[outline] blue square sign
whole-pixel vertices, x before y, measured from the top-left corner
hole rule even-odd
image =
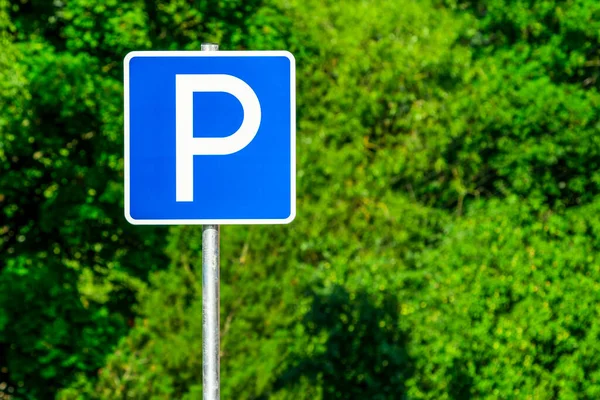
[[[131,224],[265,224],[288,223],[295,218],[295,60],[288,51],[229,51],[209,52],[149,51],[129,53],[124,60],[125,122],[125,216]]]

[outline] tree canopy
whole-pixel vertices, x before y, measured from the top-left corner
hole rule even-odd
[[[129,226],[123,216],[123,57],[130,50],[197,50],[202,42],[218,42],[222,49],[290,50],[297,59],[297,218],[286,226],[227,226],[222,229],[221,303],[222,398],[251,399],[462,399],[467,398],[596,399],[600,394],[600,307],[600,93],[600,3],[592,0],[557,1],[549,0],[424,1],[244,0],[190,1],[0,0],[0,279],[0,399],[195,399],[201,397],[201,228],[188,226],[165,228]]]

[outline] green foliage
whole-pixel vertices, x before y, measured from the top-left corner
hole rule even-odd
[[[599,261],[600,223],[589,217],[598,213],[599,202],[559,215],[550,211],[535,215],[530,208],[513,198],[503,202],[495,201],[479,204],[470,211],[466,218],[449,226],[447,234],[438,247],[424,252],[416,262],[422,275],[415,281],[422,289],[406,313],[414,343],[411,354],[415,359],[417,373],[409,380],[409,398],[536,398],[593,399],[599,396],[598,373],[600,369],[600,354],[597,342],[600,293],[600,265]]]
[[[535,65],[514,69],[501,69],[493,58],[475,63],[477,68],[465,89],[460,90],[449,99],[450,114],[445,127],[431,130],[414,145],[419,149],[409,156],[412,171],[400,181],[408,185],[415,185],[418,197],[431,204],[457,208],[461,213],[465,199],[499,197],[515,194],[524,198],[538,209],[548,206],[557,208],[589,203],[600,189],[600,176],[597,172],[600,144],[597,133],[598,117],[595,111],[600,101],[597,91],[586,91],[573,85],[556,85],[549,78],[537,76]],[[424,114],[425,118],[438,118],[437,109]],[[420,178],[412,179],[415,173]]]
[[[132,229],[122,222],[122,181],[120,96],[122,92],[119,80],[105,79],[95,57],[85,53],[73,54],[58,51],[49,43],[36,39],[32,33],[31,43],[8,43],[2,70],[9,78],[3,79],[2,106],[0,121],[0,199],[2,203],[0,251],[2,258],[0,265],[0,344],[3,356],[0,360],[0,368],[9,372],[12,383],[23,388],[19,393],[25,398],[43,398],[70,381],[71,370],[95,373],[120,335],[126,331],[127,320],[131,318],[130,303],[141,278],[164,262],[159,239],[164,236],[151,229],[144,232]],[[15,35],[22,35],[18,21]],[[104,95],[112,101],[103,101]]]
[[[222,397],[240,399],[328,399],[599,398],[598,330],[600,226],[598,222],[600,179],[598,3],[593,1],[379,1],[287,0],[155,1],[27,0],[10,3],[0,0],[0,205],[0,385],[5,378],[18,398],[101,399],[195,399],[201,396],[201,229],[193,226],[168,230],[127,226],[122,217],[122,57],[131,49],[198,49],[203,41],[216,41],[225,49],[288,49],[296,55],[298,70],[298,219],[288,226],[222,228]]]
[[[480,57],[486,57],[491,53],[509,53],[512,59],[536,63],[544,74],[548,75],[557,83],[576,83],[588,87],[592,86],[598,88],[597,78],[600,71],[598,41],[600,4],[593,1],[573,1],[567,2],[552,0],[501,0],[471,1],[464,2],[459,5],[453,0],[445,1],[453,8],[469,9],[479,21],[478,27],[471,37],[471,44]]]
[[[306,329],[306,335],[318,338],[313,348],[299,348],[299,354],[292,355],[297,359],[280,376],[275,386],[281,388],[297,385],[301,377],[308,377],[311,381],[322,385],[322,398],[358,398],[383,399],[403,397],[406,393],[405,383],[413,372],[413,362],[408,353],[407,346],[408,334],[399,328],[398,319],[400,309],[396,297],[389,293],[380,304],[374,304],[373,299],[366,292],[348,293],[342,286],[334,286],[319,293],[315,293],[311,308],[301,322]]]
[[[9,281],[12,285],[2,284],[2,297],[10,300],[12,307],[4,302],[0,322],[1,335],[2,340],[13,345],[7,353],[10,378],[16,381],[17,386],[22,387],[27,383],[39,381],[48,382],[48,387],[31,389],[24,393],[35,393],[35,397],[42,397],[54,392],[60,387],[70,382],[70,377],[64,375],[70,371],[94,371],[103,363],[106,352],[126,330],[126,316],[112,312],[112,302],[86,297],[86,292],[77,286],[78,272],[53,263],[45,257],[30,263],[18,265],[10,263],[3,272],[3,280]]]
[[[436,246],[402,262],[387,266],[379,262],[389,254],[410,252],[399,238],[407,236],[399,217],[384,234],[397,238],[387,246],[367,248],[349,260],[331,256],[315,268],[288,265],[277,267],[278,259],[254,261],[257,255],[239,242],[240,258],[224,260],[223,311],[223,396],[245,398],[352,398],[371,393],[373,398],[391,398],[403,391],[409,398],[524,397],[596,398],[595,377],[599,368],[597,333],[600,270],[597,256],[600,243],[600,225],[588,217],[598,212],[598,203],[560,215],[548,212],[537,215],[514,198],[505,202],[480,203],[459,221],[446,224],[444,239]],[[159,273],[152,281],[152,287],[141,301],[143,318],[111,358],[95,389],[70,388],[70,393],[86,398],[160,398],[179,397],[199,390],[200,308],[198,271],[189,265],[199,265],[199,231],[191,228],[175,245],[194,243],[187,256],[176,250],[181,261],[168,271]],[[268,254],[258,246],[277,249],[276,236],[265,241],[253,239],[258,254]],[[315,293],[310,291],[315,282],[329,282]],[[231,241],[226,242],[224,254],[231,254]],[[419,225],[419,221],[405,221],[407,226]],[[408,216],[410,209],[394,209]],[[343,271],[348,275],[340,279],[336,272]],[[223,234],[235,238],[233,229]],[[404,243],[416,242],[415,236]]]
[[[557,208],[589,203],[600,192],[598,118],[596,111],[600,99],[597,89],[599,39],[597,33],[598,3],[593,1],[516,1],[494,0],[461,3],[446,1],[456,11],[471,10],[470,21],[460,32],[458,43],[469,45],[473,57],[464,71],[462,85],[445,99],[442,105],[426,108],[420,119],[435,127],[424,131],[418,123],[412,126],[423,134],[407,143],[415,150],[409,162],[413,170],[399,179],[404,184],[414,186],[419,199],[429,204],[446,207],[456,207],[460,214],[466,200],[515,194],[525,198],[538,209],[548,205]]]
[[[403,266],[427,232],[431,233],[439,217],[404,200],[386,199],[380,203],[364,205],[364,214],[346,214],[342,211],[322,218],[298,220],[293,227],[224,228],[222,234],[228,240],[222,242],[222,283],[221,287],[222,355],[222,397],[227,398],[313,398],[322,391],[318,377],[304,375],[302,366],[313,357],[321,357],[325,342],[314,344],[313,340],[327,340],[329,325],[316,325],[325,315],[308,314],[311,309],[318,313],[313,298],[327,303],[326,315],[339,321],[338,309],[350,310],[359,298],[365,308],[340,325],[345,329],[354,323],[365,335],[356,336],[352,348],[366,347],[364,352],[373,351],[368,342],[372,337],[388,340],[390,349],[382,342],[381,347],[389,357],[390,368],[372,375],[378,383],[371,390],[384,388],[388,393],[402,385],[393,366],[399,365],[406,350],[396,341],[397,306],[387,293],[398,285],[394,271]],[[201,330],[200,265],[201,229],[190,227],[173,231],[170,253],[175,261],[170,269],[152,275],[150,286],[141,292],[139,311],[141,316],[128,337],[122,341],[103,369],[95,387],[84,381],[62,392],[60,399],[157,398],[196,398],[201,380]],[[349,376],[348,381],[353,384],[346,393],[358,393],[363,384],[361,378]],[[372,336],[369,332],[370,322],[381,323],[380,318],[389,323]],[[343,353],[330,362],[340,369],[347,360]],[[347,384],[341,379],[324,390],[331,392]],[[331,347],[341,344],[350,334],[329,341]],[[361,226],[358,232],[347,232],[346,225]],[[389,237],[384,242],[377,237],[377,231]],[[340,242],[353,251],[335,247]],[[385,361],[384,356],[374,354],[373,359]],[[320,294],[313,291],[315,285],[322,287]],[[396,377],[391,385],[385,381],[392,376]],[[363,365],[364,373],[369,373],[369,366]],[[350,220],[336,222],[345,215]],[[310,334],[320,332],[314,339]]]

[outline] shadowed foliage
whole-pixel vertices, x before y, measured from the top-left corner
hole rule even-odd
[[[405,398],[406,392],[405,383],[413,371],[412,362],[406,348],[408,341],[406,333],[401,330],[398,323],[399,313],[398,299],[389,295],[378,305],[373,304],[368,293],[362,292],[349,294],[341,285],[314,293],[310,311],[302,318],[307,335],[324,339],[314,351],[295,355],[291,365],[281,375],[275,384],[276,388],[294,386],[304,376],[315,384],[322,385],[323,399],[346,399],[364,397],[376,400],[392,398]]]

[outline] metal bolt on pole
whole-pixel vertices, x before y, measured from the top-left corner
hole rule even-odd
[[[220,282],[219,270],[220,266],[219,237],[219,225],[204,225],[202,233],[202,282],[203,318],[202,322],[203,334],[203,400],[218,400],[220,396],[220,300],[219,288]],[[205,43],[201,45],[201,51],[218,51],[218,44]]]

